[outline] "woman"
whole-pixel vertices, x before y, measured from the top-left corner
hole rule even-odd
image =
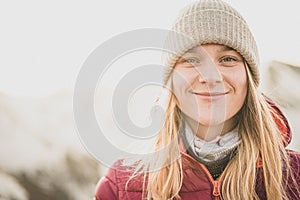
[[[164,83],[170,90],[163,126],[156,140],[155,148],[158,152],[154,158],[147,162],[141,161],[129,166],[120,161],[114,164],[97,186],[95,199],[186,199],[190,200],[197,199],[240,199],[300,199],[299,187],[300,179],[300,154],[289,150],[284,149],[291,139],[291,132],[287,121],[277,106],[269,99],[261,94],[258,89],[259,81],[259,59],[255,41],[245,21],[239,13],[227,4],[220,0],[202,0],[190,5],[184,9],[174,25],[172,30],[192,38],[193,43],[170,39],[170,45],[176,46],[177,54],[168,54]]]

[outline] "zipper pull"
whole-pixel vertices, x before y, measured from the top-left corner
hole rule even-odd
[[[219,185],[219,181],[214,181],[213,184],[214,185],[213,192],[213,196],[217,197],[220,196],[220,190]]]

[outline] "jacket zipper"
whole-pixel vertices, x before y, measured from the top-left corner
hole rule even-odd
[[[218,180],[214,180],[207,168],[202,164],[199,163],[199,164],[204,171],[208,177],[213,186],[213,190],[212,194],[213,194],[215,200],[220,200],[220,188],[219,183],[221,179],[223,172],[221,175]]]
[[[199,163],[198,163],[208,177],[210,181],[213,186],[213,190],[212,195],[213,195],[215,200],[219,200],[221,199],[220,196],[220,186],[219,184],[223,175],[223,172],[220,176],[218,180],[214,180],[212,176],[208,170],[203,164]],[[187,154],[182,152],[184,154],[188,157],[194,160],[195,159],[191,157],[191,156]]]

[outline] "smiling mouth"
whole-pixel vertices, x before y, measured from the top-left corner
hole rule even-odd
[[[227,92],[191,92],[194,94],[199,96],[208,97],[218,97],[223,96],[229,93]]]

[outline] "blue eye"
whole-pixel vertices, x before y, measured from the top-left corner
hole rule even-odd
[[[225,58],[221,58],[221,62],[235,62],[238,60],[236,58],[232,57],[223,57]]]
[[[200,62],[200,60],[196,58],[188,58],[184,59],[184,62],[192,64],[199,64]]]

